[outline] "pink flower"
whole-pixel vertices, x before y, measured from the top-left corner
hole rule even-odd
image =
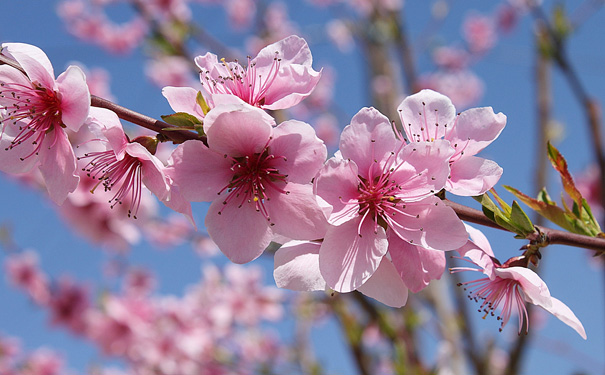
[[[297,36],[292,35],[262,49],[254,59],[249,59],[247,68],[243,68],[237,61],[233,62],[219,61],[216,55],[208,53],[195,59],[196,63],[201,70],[200,77],[203,88],[212,94],[226,94],[235,95],[251,105],[271,110],[284,109],[291,107],[297,104],[310,94],[318,82],[322,72],[313,71],[311,53],[305,40]]]
[[[478,53],[484,53],[493,47],[497,40],[496,25],[494,21],[490,17],[477,14],[470,14],[465,19],[463,26],[463,34],[471,52]]]
[[[87,323],[85,319],[85,313],[90,307],[89,297],[87,289],[74,283],[73,281],[67,278],[62,278],[58,283],[56,287],[53,291],[48,305],[51,313],[51,324],[64,325],[71,329],[74,333],[83,334],[87,328]]]
[[[586,333],[581,323],[570,309],[559,300],[551,296],[548,287],[538,275],[527,267],[518,265],[523,259],[513,258],[503,265],[495,258],[487,238],[478,230],[466,225],[467,230],[471,239],[458,252],[480,268],[462,267],[453,268],[450,272],[471,271],[478,271],[484,273],[487,277],[472,281],[461,283],[466,289],[470,289],[469,297],[477,301],[482,300],[480,309],[493,316],[495,310],[502,309],[498,319],[502,321],[500,331],[508,322],[515,310],[518,316],[520,334],[524,320],[527,324],[525,330],[529,330],[529,322],[525,302],[539,306],[556,317],[576,331],[582,338],[586,339]]]
[[[287,121],[274,128],[273,119],[262,110],[242,104],[219,106],[211,110],[204,119],[204,129],[207,135],[208,147],[198,141],[187,141],[177,147],[171,158],[171,175],[186,200],[194,201],[212,201],[205,222],[209,235],[232,261],[239,263],[249,262],[260,255],[276,234],[296,239],[319,238],[324,234],[326,222],[321,210],[315,201],[310,182],[326,158],[327,151],[322,141],[318,139],[310,125],[295,120]]]
[[[79,179],[76,171],[76,158],[64,128],[77,132],[87,118],[90,105],[90,97],[84,74],[79,67],[71,66],[55,80],[52,66],[44,52],[35,46],[18,43],[4,43],[2,47],[2,53],[16,60],[24,70],[26,74],[8,65],[0,65],[0,106],[1,110],[0,149],[0,170],[9,173],[26,173],[38,164],[49,194],[56,203],[61,204],[69,193],[76,189]]]
[[[446,141],[424,142],[405,144],[397,139],[389,120],[373,108],[364,108],[356,114],[341,135],[339,155],[329,160],[315,178],[315,191],[331,212],[328,220],[331,225],[325,235],[319,254],[320,270],[329,287],[340,292],[348,292],[363,286],[370,277],[382,267],[395,269],[404,281],[407,277],[405,263],[409,245],[438,250],[454,250],[466,241],[466,234],[462,223],[451,209],[442,204],[433,194],[442,189],[449,173],[448,161],[454,151]]]
[[[47,304],[50,294],[49,283],[45,274],[39,269],[38,262],[38,258],[36,253],[30,250],[19,254],[13,255],[6,259],[5,267],[8,276],[12,283],[16,286],[24,289],[37,304]]]
[[[131,203],[127,215],[136,218],[140,204],[143,184],[147,188],[169,207],[184,214],[193,221],[190,205],[182,199],[178,193],[171,190],[170,179],[164,172],[165,168],[161,161],[154,156],[157,141],[149,137],[137,137],[131,143],[123,131],[119,118],[114,112],[100,108],[94,108],[90,117],[91,126],[98,126],[108,150],[103,151],[86,153],[83,158],[91,160],[84,168],[88,176],[98,180],[107,191],[118,188],[110,202],[112,207],[125,201]]]
[[[431,142],[442,139],[448,140],[455,150],[449,161],[451,168],[451,172],[446,184],[445,189],[453,194],[465,196],[481,195],[494,186],[502,175],[502,169],[493,161],[474,156],[496,139],[506,124],[506,116],[501,113],[495,114],[491,107],[473,108],[456,115],[455,107],[448,97],[431,90],[423,90],[404,99],[398,108],[402,124],[408,140],[413,144],[419,142]]]

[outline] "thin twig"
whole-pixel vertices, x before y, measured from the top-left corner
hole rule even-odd
[[[592,237],[568,232],[549,228],[541,226],[535,226],[538,232],[528,235],[526,239],[532,241],[538,241],[544,245],[553,244],[557,244],[583,248],[596,251],[600,253],[605,253],[605,238]],[[461,220],[467,221],[473,223],[506,231],[508,231],[492,221],[480,211],[445,199],[444,203],[453,209]]]

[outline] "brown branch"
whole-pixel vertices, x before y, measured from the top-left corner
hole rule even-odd
[[[541,226],[535,226],[538,232],[529,235],[526,239],[532,241],[540,241],[543,245],[553,244],[557,244],[583,248],[587,249],[594,250],[600,253],[605,253],[605,238],[592,237],[568,232],[549,228]],[[480,211],[448,200],[444,200],[445,204],[453,209],[461,220],[506,231],[508,231],[501,227],[491,220]],[[539,239],[542,234],[543,239]]]
[[[117,114],[119,118],[161,134],[174,143],[182,143],[188,140],[199,140],[206,143],[206,137],[197,135],[196,133],[184,130],[165,130],[168,129],[179,129],[175,126],[167,123],[150,117],[121,106],[110,101],[93,95],[91,95],[91,106],[108,109]]]

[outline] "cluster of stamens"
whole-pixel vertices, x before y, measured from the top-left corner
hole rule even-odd
[[[233,163],[230,169],[233,173],[232,180],[217,194],[228,192],[223,202],[224,205],[231,204],[237,204],[239,209],[245,204],[253,203],[257,212],[260,212],[270,223],[271,219],[266,204],[270,199],[269,189],[285,194],[290,194],[284,188],[287,183],[287,175],[279,172],[275,165],[277,160],[287,160],[282,156],[277,156],[270,153],[268,147],[269,140],[263,150],[259,153],[254,154],[241,157],[231,157],[225,154],[225,158],[231,158]],[[221,214],[222,210],[217,213]]]
[[[0,83],[0,98],[4,104],[1,108],[4,112],[0,121],[2,126],[0,134],[0,138],[5,131],[7,126],[18,126],[19,132],[11,142],[10,146],[5,148],[7,151],[27,141],[31,141],[32,144],[36,146],[33,151],[22,159],[22,160],[38,154],[45,136],[52,130],[62,125],[61,114],[61,103],[56,93],[40,86],[33,87],[15,83]],[[51,147],[56,143],[56,139],[48,146]]]
[[[352,210],[357,210],[357,213],[362,216],[358,229],[358,235],[362,238],[361,229],[364,223],[367,218],[373,221],[374,229],[374,233],[378,233],[378,227],[382,226],[386,231],[387,227],[402,229],[410,231],[423,231],[423,228],[408,228],[401,225],[399,221],[394,218],[399,215],[417,219],[421,216],[406,212],[406,202],[400,197],[400,193],[403,189],[402,183],[410,181],[397,181],[393,178],[393,174],[406,163],[404,160],[397,160],[396,154],[406,145],[402,143],[396,152],[392,152],[385,162],[383,166],[377,168],[379,162],[375,159],[369,169],[367,178],[358,175],[358,191],[359,195],[356,199],[358,206],[351,205],[351,208],[342,213],[343,217],[349,215]],[[411,200],[422,197],[414,197],[406,195],[406,199]],[[411,177],[412,178],[420,177],[423,172]],[[413,239],[408,241],[413,244]],[[346,204],[351,202],[342,202]]]
[[[142,188],[142,180],[141,171],[142,163],[140,160],[125,153],[123,158],[118,161],[113,150],[108,151],[96,152],[85,154],[83,158],[91,158],[90,162],[82,169],[87,175],[93,179],[97,179],[98,183],[91,190],[91,194],[101,183],[106,192],[110,191],[119,183],[119,189],[109,201],[110,205],[112,209],[118,204],[122,205],[125,200],[130,199],[130,206],[128,212],[128,217],[136,217],[140,204]]]
[[[244,69],[236,59],[234,64],[229,64],[222,59],[222,65],[229,70],[229,76],[220,76],[213,78],[208,70],[200,72],[202,85],[212,94],[229,94],[237,96],[251,105],[260,107],[265,104],[265,96],[278,75],[280,68],[281,59],[278,52],[275,52],[275,57],[268,73],[264,76],[257,73],[256,62],[252,62],[248,55],[248,65]]]
[[[526,324],[526,333],[528,332],[529,320],[521,287],[518,281],[511,279],[496,277],[492,280],[486,277],[481,279],[458,284],[458,286],[464,286],[464,289],[470,288],[468,298],[477,302],[482,301],[478,311],[485,313],[484,318],[488,315],[495,316],[494,310],[501,308],[501,315],[497,315],[497,320],[501,320],[501,326],[498,330],[502,331],[503,327],[507,324],[512,314],[513,308],[517,309],[520,334],[525,320]]]

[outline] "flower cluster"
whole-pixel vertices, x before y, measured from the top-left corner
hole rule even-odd
[[[280,361],[273,356],[282,349],[276,334],[262,327],[262,323],[280,321],[284,315],[283,292],[274,287],[263,285],[260,268],[246,268],[231,264],[223,270],[210,266],[203,268],[203,278],[182,297],[154,295],[153,291],[154,277],[145,270],[133,268],[126,272],[120,292],[106,292],[98,296],[98,305],[92,302],[92,291],[67,277],[52,281],[38,266],[35,253],[30,251],[8,257],[5,264],[11,281],[30,295],[36,304],[48,310],[51,324],[63,327],[79,337],[90,341],[106,355],[122,359],[128,367],[128,374],[175,374],[248,373],[249,369],[278,366]],[[36,355],[17,362],[18,349],[13,342],[0,337],[0,372],[4,374],[22,374],[16,370],[20,362],[32,367],[26,374],[63,374],[61,359],[55,354],[48,352],[44,361]],[[37,366],[48,368],[44,372]]]
[[[31,178],[45,185],[52,199],[67,206],[74,219],[93,212],[100,220],[90,231],[91,238],[109,232],[117,243],[128,242],[128,227],[109,218],[114,210],[124,219],[145,216],[144,196],[149,191],[167,206],[195,223],[190,202],[211,202],[204,223],[210,237],[231,261],[244,264],[258,258],[272,242],[283,244],[275,255],[274,278],[279,287],[305,291],[330,289],[343,294],[357,290],[390,306],[405,306],[409,291],[419,292],[445,271],[445,252],[464,248],[469,240],[467,230],[452,208],[441,199],[446,192],[461,196],[482,195],[497,183],[503,171],[494,161],[475,156],[498,137],[505,126],[506,116],[488,107],[470,109],[458,114],[449,97],[427,89],[405,98],[398,107],[400,127],[374,108],[362,108],[340,134],[339,149],[327,162],[328,150],[311,125],[292,119],[276,124],[272,111],[292,108],[312,93],[322,74],[312,68],[312,55],[305,40],[292,35],[266,47],[244,67],[209,53],[194,59],[200,71],[201,91],[191,87],[165,87],[163,93],[175,113],[172,118],[182,119],[198,132],[163,156],[157,150],[164,137],[141,136],[131,139],[124,131],[116,112],[93,107],[83,71],[73,65],[55,80],[51,64],[39,48],[22,44],[3,44],[2,52],[23,67],[0,66],[1,144],[0,168],[7,173],[28,173],[37,164],[40,174]],[[109,335],[124,335],[103,348],[110,354],[130,355],[137,335],[154,318],[150,311],[154,307],[124,298],[107,298],[102,326],[90,327],[81,312],[90,309],[85,292],[64,279],[59,285],[60,298],[52,299],[41,290],[47,281],[24,271],[35,262],[31,259],[20,268],[12,265],[17,285],[25,285],[37,302],[55,306],[55,320],[104,343]],[[525,315],[524,300],[541,305],[584,334],[579,323],[567,308],[542,290],[537,295],[524,288],[532,270],[494,263],[487,267],[471,258],[474,263],[483,267],[488,278],[477,282],[473,297],[486,300],[481,307],[491,312],[504,300],[503,324],[508,321],[515,304],[521,318]],[[97,201],[81,198],[89,191],[106,203],[101,210]],[[71,142],[79,145],[77,158]],[[136,356],[152,353],[144,348]]]

